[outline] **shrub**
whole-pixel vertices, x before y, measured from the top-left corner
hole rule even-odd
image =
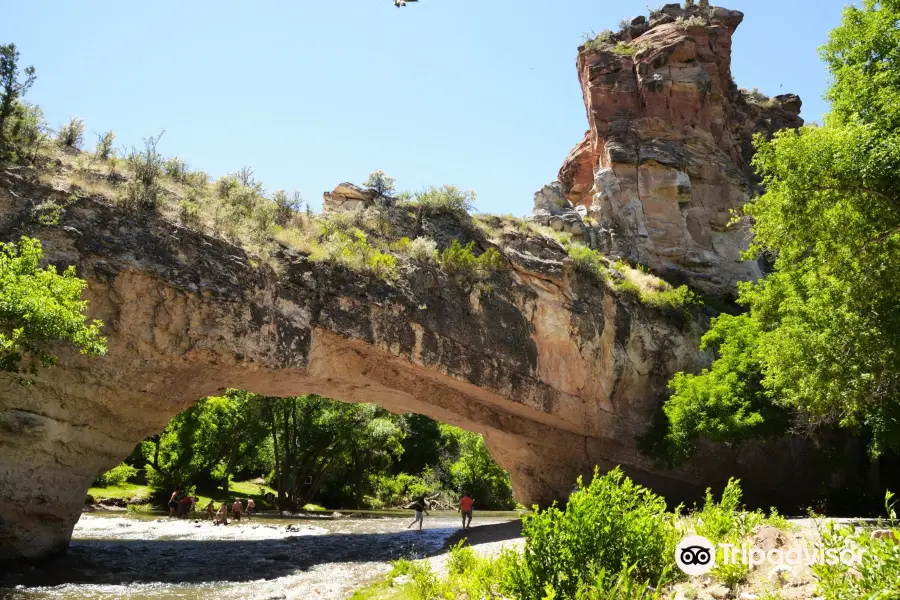
[[[605,281],[607,274],[606,261],[601,253],[581,244],[573,244],[568,247],[567,253],[569,257],[572,261],[574,269],[579,272],[595,277],[601,281]]]
[[[416,202],[421,214],[428,216],[437,216],[443,214],[462,216],[473,210],[476,194],[473,190],[461,190],[453,185],[445,185],[440,187],[430,187],[427,191],[416,193]]]
[[[742,502],[742,493],[739,480],[731,478],[724,489],[719,502],[715,501],[710,489],[707,488],[703,509],[691,515],[696,533],[709,539],[717,548],[720,543],[740,544],[757,526],[764,524],[782,528],[786,523],[773,508],[771,517],[767,519],[762,511],[747,511]],[[749,572],[749,567],[742,562],[725,564],[723,551],[718,548],[717,565],[712,572],[713,576],[732,588],[744,580]]]
[[[581,583],[574,600],[658,600],[664,597],[659,589],[652,588],[649,581],[639,582],[634,575],[635,566],[621,569],[615,577],[611,577],[606,570],[601,569],[590,583]]]
[[[443,270],[449,274],[462,276],[470,280],[478,280],[487,278],[502,266],[504,260],[496,249],[490,248],[477,257],[474,254],[475,242],[469,242],[466,247],[461,246],[458,240],[454,240],[450,247],[444,250],[440,257],[440,263]]]
[[[338,230],[331,232],[319,247],[315,249],[311,256],[311,260],[325,260],[342,264],[353,270],[370,272],[380,279],[386,280],[393,279],[396,275],[396,258],[392,255],[381,251],[368,243],[366,234],[357,228],[348,233]]]
[[[275,223],[282,226],[288,223],[293,215],[299,212],[303,202],[300,193],[296,191],[290,196],[285,190],[278,190],[272,194],[272,199],[276,207],[274,217]]]
[[[85,129],[85,125],[83,120],[72,116],[69,121],[59,129],[57,136],[58,142],[64,146],[75,149],[79,148],[83,140],[83,136]]]
[[[192,229],[198,229],[200,225],[200,207],[197,202],[190,199],[184,199],[179,204],[179,219],[183,226]]]
[[[695,4],[695,0],[684,0],[684,8],[687,9],[693,8]]]
[[[844,600],[860,598],[895,600],[899,597],[900,583],[900,544],[889,539],[873,539],[865,528],[859,531],[851,524],[837,525],[832,520],[823,526],[819,523],[819,530],[822,540],[822,548],[825,553],[837,553],[846,548],[855,548],[861,552],[861,561],[854,564],[838,561],[832,565],[825,561],[812,565],[812,570],[817,579],[817,594],[825,600]],[[900,523],[897,522],[892,493],[886,492],[885,505],[888,518],[886,522],[880,522],[879,526],[890,530],[896,539],[900,539]]]
[[[363,182],[362,186],[374,194],[376,202],[384,202],[395,192],[395,178],[388,176],[383,171],[379,170],[369,174],[368,178]]]
[[[605,30],[595,35],[593,32],[584,34],[584,45],[587,49],[599,51],[607,49],[610,44],[613,33],[611,30]]]
[[[716,502],[710,489],[707,488],[703,509],[695,514],[697,521],[695,528],[697,534],[706,537],[714,544],[741,538],[748,534],[757,526],[765,521],[765,515],[760,511],[749,512],[745,510],[742,501],[742,492],[739,479],[730,478],[722,493],[720,501]]]
[[[123,197],[123,201],[127,208],[155,208],[159,200],[160,188],[158,181],[163,172],[163,159],[157,150],[157,145],[164,132],[161,132],[157,137],[143,138],[144,146],[143,152],[133,148],[125,158],[126,164],[135,177],[126,187]]]
[[[636,298],[640,298],[641,294],[640,286],[634,282],[626,279],[618,281],[614,284],[615,289],[621,293],[634,296]]]
[[[38,106],[16,103],[13,107],[10,114],[4,121],[0,147],[0,159],[9,158],[15,161],[27,161],[33,164],[39,152],[48,138],[47,134],[48,128],[45,123],[42,110]]]
[[[699,297],[685,285],[675,288],[667,287],[660,290],[652,290],[640,293],[641,301],[646,305],[662,310],[674,313],[679,313],[687,316],[687,312],[691,306],[696,306],[701,304]]]
[[[410,244],[407,253],[411,259],[422,262],[434,262],[438,260],[438,254],[436,242],[430,238],[426,237],[416,237]]]
[[[590,485],[584,488],[579,477],[579,491],[572,495],[564,512],[555,506],[545,510],[536,510],[533,515],[524,519],[523,533],[526,543],[522,554],[508,574],[506,583],[513,595],[523,600],[540,599],[552,593],[554,598],[574,598],[579,588],[592,583],[599,571],[619,573],[623,566],[635,565],[629,576],[638,580],[660,582],[667,577],[673,558],[678,534],[674,514],[666,512],[665,499],[632,482],[618,467],[601,477],[596,469]]]
[[[96,158],[103,160],[108,160],[112,153],[112,145],[115,139],[115,133],[112,131],[108,131],[103,134],[98,136],[98,140],[94,154]]]
[[[633,56],[643,48],[640,45],[623,42],[619,42],[616,46],[612,48],[612,52],[621,55]]]
[[[103,325],[100,321],[88,321],[84,313],[89,303],[81,298],[88,283],[77,277],[74,265],[68,267],[59,275],[55,266],[40,267],[43,251],[39,240],[22,236],[17,244],[0,242],[0,337],[0,372],[13,373],[22,384],[32,383],[27,375],[36,373],[39,367],[50,367],[57,364],[58,358],[52,354],[57,342],[73,343],[82,354],[103,355],[106,351],[106,339],[99,334]]]
[[[163,170],[165,174],[173,180],[180,183],[186,183],[188,170],[186,163],[181,159],[177,157],[173,157],[166,160],[163,164]]]
[[[30,66],[23,69],[24,78],[20,79],[18,66],[19,54],[14,43],[0,45],[0,161],[7,158],[18,159],[15,147],[16,143],[15,136],[10,130],[10,122],[23,106],[19,100],[29,90],[36,78],[34,66]]]
[[[120,486],[137,474],[137,469],[130,465],[122,463],[99,476],[93,484],[97,487],[101,487]]]
[[[702,27],[708,24],[706,20],[702,16],[696,15],[686,19],[680,16],[676,20],[677,26],[683,29],[688,29],[694,27]]]
[[[456,592],[455,597],[472,599],[483,598],[497,598],[502,597],[502,583],[511,562],[510,558],[514,556],[509,551],[503,552],[496,558],[481,556],[474,552],[472,548],[463,546],[466,540],[462,540],[450,548],[448,563],[448,570],[450,587]]]

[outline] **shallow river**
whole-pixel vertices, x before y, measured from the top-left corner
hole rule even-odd
[[[422,531],[405,529],[413,519],[410,510],[365,518],[287,518],[259,515],[252,520],[216,527],[209,521],[127,513],[95,513],[83,515],[75,528],[69,553],[47,566],[25,568],[0,576],[0,597],[7,599],[181,599],[336,599],[348,597],[354,589],[390,570],[389,561],[400,557],[419,558],[443,553],[446,540],[461,529],[457,513],[431,513]],[[482,513],[473,520],[473,530],[515,519],[515,513]]]

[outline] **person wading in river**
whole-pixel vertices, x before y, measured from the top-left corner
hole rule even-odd
[[[248,498],[247,501],[246,511],[246,515],[249,522],[252,512],[256,511],[255,510],[255,502],[252,498]]]
[[[232,515],[234,521],[239,521],[241,517],[241,513],[243,512],[243,507],[239,498],[235,500],[232,506]]]
[[[185,496],[179,503],[178,512],[178,517],[187,516],[193,509],[195,500],[194,497],[189,496]]]
[[[179,505],[178,498],[178,491],[177,489],[172,492],[168,505],[170,511],[169,516],[171,517],[175,516],[176,511]]]
[[[458,511],[461,512],[462,518],[463,529],[468,528],[471,524],[474,500],[468,496],[464,491],[463,495],[459,502]],[[466,523],[468,518],[468,524]]]
[[[217,525],[221,524],[226,525],[228,524],[227,517],[227,506],[224,501],[220,506],[216,514],[216,519],[214,524]]]
[[[419,530],[421,530],[423,525],[423,513],[427,515],[427,504],[425,495],[423,494],[406,507],[411,508],[415,511],[415,517],[414,519],[407,528],[412,527],[415,523],[419,522]]]
[[[212,500],[211,499],[206,508],[207,517],[211,520],[215,520],[215,510],[214,501]]]

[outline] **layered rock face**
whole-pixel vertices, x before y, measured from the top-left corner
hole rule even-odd
[[[733,210],[745,205],[757,182],[750,166],[752,134],[802,126],[799,98],[793,94],[757,100],[737,89],[730,71],[732,34],[743,19],[742,13],[709,6],[684,9],[672,3],[654,12],[649,22],[643,16],[633,20],[628,28],[607,37],[602,36],[580,48],[577,63],[590,129],[566,159],[558,176],[566,196],[575,206],[585,206],[598,226],[600,249],[649,266],[660,274],[685,278],[697,287],[715,293],[730,293],[736,282],[759,277],[759,268],[753,261],[739,262],[740,254],[747,246],[746,228],[727,228]]]
[[[23,181],[18,175],[0,172],[0,239],[11,240],[25,233],[43,240],[46,260],[59,265],[74,264],[88,283],[89,316],[103,320],[109,351],[105,357],[82,356],[60,346],[60,366],[40,372],[35,385],[25,386],[0,373],[0,557],[40,557],[65,548],[92,479],[121,461],[143,437],[161,431],[172,416],[201,398],[232,386],[275,397],[313,392],[344,401],[378,403],[392,411],[421,413],[483,434],[494,458],[511,473],[516,498],[526,504],[564,499],[577,475],[622,464],[637,479],[676,499],[694,496],[707,484],[721,485],[729,475],[742,475],[751,491],[782,490],[786,483],[769,473],[773,459],[716,453],[673,471],[660,471],[636,449],[635,436],[643,432],[672,372],[697,369],[706,361],[697,348],[703,318],[688,326],[611,293],[593,278],[571,272],[565,251],[553,240],[520,232],[507,234],[499,248],[509,265],[491,278],[491,292],[461,285],[433,264],[403,263],[398,281],[391,284],[284,249],[277,257],[277,269],[255,263],[240,248],[153,216],[127,213],[104,199],[81,199],[66,208],[60,226],[41,227],[32,216],[34,207],[48,199],[67,200],[68,194]],[[473,240],[483,249],[490,245],[473,226],[448,218],[416,220],[398,208],[397,235],[427,234],[446,247],[452,239]],[[755,466],[765,465],[767,471],[754,479]]]

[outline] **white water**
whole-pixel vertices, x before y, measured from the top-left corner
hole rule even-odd
[[[256,517],[251,521],[218,526],[204,520],[180,520],[163,517],[120,513],[113,515],[85,514],[77,524],[68,554],[49,565],[6,576],[0,596],[11,600],[56,599],[190,599],[337,599],[349,597],[353,590],[390,570],[390,561],[400,557],[417,558],[441,555],[447,538],[459,531],[460,523],[454,515],[426,517],[423,531],[405,529],[413,517],[399,512],[392,518],[294,519]],[[475,518],[474,526],[500,523],[510,519],[509,515]]]

